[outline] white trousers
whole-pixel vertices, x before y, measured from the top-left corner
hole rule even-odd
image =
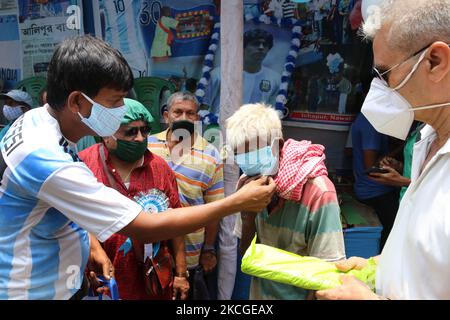
[[[218,258],[218,280],[217,284],[218,288],[217,295],[217,300],[230,300],[233,292],[236,274],[237,254],[237,237],[233,234],[237,213],[223,218],[220,223],[218,233],[218,241],[219,245]],[[239,177],[239,172],[237,166],[233,165],[224,165],[224,185],[225,197],[235,192],[236,185]]]

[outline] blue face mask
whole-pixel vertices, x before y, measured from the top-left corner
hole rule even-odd
[[[235,161],[243,172],[245,174],[248,176],[265,175],[275,175],[278,171],[278,167],[279,161],[278,156],[274,156],[272,150],[272,146],[269,146],[253,151],[246,153],[239,154],[235,156]]]
[[[124,105],[120,107],[112,108],[107,108],[94,101],[83,93],[82,94],[88,101],[92,103],[91,115],[87,118],[85,118],[78,112],[82,122],[101,137],[106,137],[111,136],[119,129],[121,122],[127,111],[127,107]]]

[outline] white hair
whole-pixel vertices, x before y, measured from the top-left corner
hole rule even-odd
[[[199,103],[195,95],[190,92],[186,91],[179,91],[174,93],[168,98],[167,103],[167,110],[169,110],[176,101],[192,101],[196,106],[198,110],[199,104]]]
[[[390,48],[411,53],[416,51],[436,41],[450,41],[450,0],[385,0],[378,6],[370,6],[368,11],[371,14],[364,23],[361,30],[363,35],[369,39],[373,39],[379,30],[385,26],[390,28],[387,34],[387,44]]]
[[[249,104],[244,105],[231,116],[226,122],[226,137],[228,146],[234,149],[240,148],[242,146],[247,142],[251,144],[257,142],[270,144],[275,138],[283,138],[281,121],[276,110],[269,106],[261,103]]]

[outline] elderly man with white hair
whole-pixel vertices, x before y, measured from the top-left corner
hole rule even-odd
[[[227,143],[234,152],[234,158],[244,174],[238,183],[239,187],[261,175],[273,176],[276,184],[276,194],[267,208],[258,215],[242,211],[234,232],[241,237],[240,247],[242,255],[257,232],[258,242],[304,256],[313,256],[330,261],[337,261],[345,258],[344,245],[339,207],[334,185],[327,176],[327,170],[324,163],[324,147],[307,141],[283,140],[281,122],[276,111],[272,108],[263,104],[248,104],[243,106],[226,121]],[[250,299],[279,299],[283,300],[304,299],[314,296],[305,289],[260,278],[251,278]]]
[[[414,145],[411,183],[401,202],[394,225],[381,255],[377,257],[376,293],[372,292],[363,284],[352,277],[342,277],[343,284],[338,288],[317,292],[316,297],[323,299],[450,299],[450,180],[448,176],[450,169],[450,70],[450,0],[389,0],[383,2],[375,12],[365,23],[363,30],[368,38],[373,39],[374,69],[378,75],[374,80],[361,111],[378,131],[404,140],[414,119],[428,124],[421,131],[422,139]],[[368,262],[361,258],[352,258],[337,266],[343,271],[364,266]]]

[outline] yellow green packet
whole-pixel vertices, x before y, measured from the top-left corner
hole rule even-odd
[[[321,290],[333,288],[341,285],[340,276],[345,274],[354,276],[369,286],[374,292],[375,288],[376,263],[371,257],[368,261],[368,265],[360,270],[352,270],[348,272],[342,272],[337,269],[334,263],[325,261],[318,258],[306,256],[302,256],[276,248],[261,244],[256,244],[256,236],[243,257],[241,266],[242,272],[253,276],[291,285],[310,290]]]

